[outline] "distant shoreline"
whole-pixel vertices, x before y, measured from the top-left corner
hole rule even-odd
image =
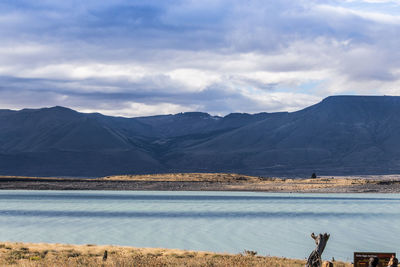
[[[111,176],[100,178],[89,179],[83,178],[62,178],[40,177],[0,176],[0,190],[86,190],[141,191],[241,191],[264,192],[301,193],[400,193],[400,176],[395,175],[375,176],[351,176],[323,177],[302,179],[264,178],[237,174],[215,173],[178,173],[176,174],[132,175]]]

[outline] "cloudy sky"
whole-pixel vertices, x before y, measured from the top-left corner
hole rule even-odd
[[[220,0],[172,0],[168,1],[88,0],[53,1],[49,0],[1,0],[0,5],[0,108],[7,109],[35,108],[61,105],[85,112],[99,112],[110,115],[137,116],[195,111],[202,111],[217,115],[224,115],[231,112],[294,111],[315,103],[327,96],[339,94],[385,95],[400,95],[400,0],[270,0],[250,1]]]

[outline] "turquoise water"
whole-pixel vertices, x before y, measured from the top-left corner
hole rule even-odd
[[[308,194],[232,192],[176,192],[120,191],[0,191],[0,236],[2,241],[15,241],[84,244],[109,244],[142,247],[156,247],[238,253],[245,249],[257,251],[261,255],[268,255],[301,258],[306,258],[315,246],[310,233],[329,232],[331,236],[324,253],[323,258],[329,259],[333,257],[351,262],[354,251],[376,251],[399,252],[400,242],[400,194]]]

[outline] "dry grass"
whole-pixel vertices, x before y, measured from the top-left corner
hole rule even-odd
[[[257,183],[261,182],[264,178],[251,176],[237,174],[221,173],[169,173],[167,174],[161,174],[139,175],[128,175],[108,176],[100,179],[106,180],[131,181],[159,181],[182,182],[206,182],[241,183]]]
[[[266,178],[236,174],[220,173],[175,173],[171,174],[134,175],[128,175],[108,176],[103,178],[99,178],[100,180],[123,181],[172,182],[201,182],[212,183],[216,185],[218,190],[234,190],[257,191],[284,192],[314,192],[348,188],[350,187],[355,188],[366,185],[379,185],[384,181],[391,183],[400,183],[400,177],[398,176],[348,177],[325,177],[310,179],[311,178],[295,179],[273,178]]]
[[[255,191],[278,192],[369,192],[400,192],[400,175],[366,176],[345,176],[295,179],[273,178],[267,178],[237,174],[221,173],[171,173],[169,174],[133,175],[125,175],[109,176],[95,179],[57,178],[24,177],[10,176],[0,176],[0,178],[13,180],[14,177],[16,181],[14,184],[15,188],[19,188],[25,181],[39,184],[43,181],[47,185],[55,184],[59,180],[69,180],[73,183],[79,181],[88,184],[83,184],[84,188],[90,188],[91,182],[97,183],[105,182],[105,185],[113,186],[109,183],[120,181],[130,183],[138,182],[133,190],[180,190],[181,187],[185,190],[202,190],[235,191]],[[75,189],[79,189],[82,184],[77,184]],[[36,184],[30,184],[27,186],[33,186]],[[6,183],[9,187],[11,183]]]
[[[27,267],[50,266],[68,267],[71,266],[92,266],[117,267],[133,266],[142,267],[147,266],[151,267],[164,266],[186,266],[190,267],[211,266],[215,267],[220,266],[229,267],[233,266],[248,267],[253,266],[284,267],[288,266],[301,267],[305,264],[305,260],[300,260],[272,257],[255,256],[254,253],[232,254],[219,254],[207,252],[200,252],[166,249],[152,249],[112,246],[78,245],[42,244],[18,243],[0,243],[0,266],[23,266]],[[352,264],[346,263],[336,262],[334,266],[341,267],[350,267]],[[107,259],[103,261],[104,251],[107,251]]]

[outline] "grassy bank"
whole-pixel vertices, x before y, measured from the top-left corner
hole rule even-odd
[[[305,261],[301,260],[253,255],[251,251],[240,254],[220,254],[208,252],[203,252],[187,251],[171,249],[156,249],[112,246],[78,245],[44,244],[18,243],[7,243],[0,243],[0,266],[24,266],[28,267],[39,266],[57,266],[61,267],[78,266],[105,266],[116,267],[133,266],[138,267],[147,266],[151,267],[164,266],[211,266],[215,267],[220,266],[252,266],[285,267],[289,266],[298,267],[304,267]],[[349,267],[353,265],[348,263],[336,262],[334,266],[341,267]],[[107,258],[103,259],[106,250]]]
[[[400,175],[372,176],[361,176],[321,177],[312,179],[306,178],[301,179],[265,178],[237,174],[221,173],[170,173],[168,174],[136,175],[126,175],[110,176],[92,179],[80,178],[25,177],[11,176],[0,176],[0,189],[50,190],[150,190],[173,191],[250,191],[273,192],[293,192],[316,193],[368,193],[372,192],[379,193],[400,193]]]
[[[356,176],[346,176],[310,178],[305,178],[289,179],[273,177],[267,178],[236,174],[224,173],[169,173],[167,174],[137,175],[123,175],[109,176],[98,179],[101,180],[109,181],[154,182],[185,183],[206,183],[205,187],[210,190],[245,191],[285,192],[331,192],[336,193],[355,192],[379,192],[392,193],[400,191],[400,175]]]

